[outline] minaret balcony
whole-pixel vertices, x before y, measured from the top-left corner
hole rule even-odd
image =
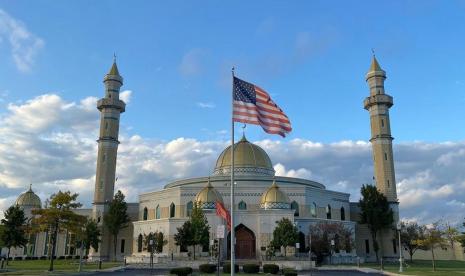
[[[97,107],[100,111],[104,108],[111,108],[120,110],[120,113],[123,113],[125,110],[125,103],[121,100],[117,100],[109,98],[103,98],[97,101]]]
[[[393,104],[393,98],[390,96],[386,94],[376,94],[378,95],[374,95],[367,97],[364,101],[364,108],[368,110],[371,106],[376,105],[387,105],[389,109]]]

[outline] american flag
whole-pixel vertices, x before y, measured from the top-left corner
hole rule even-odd
[[[288,118],[277,104],[275,104],[266,91],[257,86],[242,80],[234,76],[233,89],[234,96],[233,111],[233,121],[259,125],[263,128],[265,132],[272,134],[278,134],[283,137],[292,130],[291,124]]]

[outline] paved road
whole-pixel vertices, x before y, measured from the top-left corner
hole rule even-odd
[[[169,275],[168,270],[160,269],[154,269],[153,271],[148,269],[126,269],[125,271],[107,272],[102,272],[91,274],[87,274],[85,275],[100,276],[104,275],[113,276],[129,275],[138,276],[146,276],[150,275],[155,276]],[[299,272],[299,275],[326,276],[374,276],[378,276],[381,274],[373,273],[367,273],[356,271],[351,271],[345,270],[341,271],[335,270],[329,271],[305,271]],[[209,274],[213,276],[217,274],[215,274]]]

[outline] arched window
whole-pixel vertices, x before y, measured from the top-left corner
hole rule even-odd
[[[331,206],[328,204],[326,208],[326,211],[327,219],[331,219]]]
[[[143,220],[147,220],[148,218],[148,210],[146,206],[143,211]]]
[[[189,201],[186,206],[186,212],[187,216],[191,216],[193,208],[193,202],[191,201]]]
[[[160,209],[159,205],[157,205],[156,210],[156,219],[160,219],[161,218]]]
[[[247,205],[244,201],[240,201],[238,205],[238,209],[241,210],[245,210],[247,209]]]
[[[176,204],[172,203],[170,205],[170,218],[174,218],[175,216],[175,205]]]
[[[294,216],[299,216],[299,206],[297,202],[295,201],[294,200],[291,204],[291,209],[294,210]]]
[[[310,211],[312,217],[316,217],[317,215],[317,206],[315,202],[313,202],[310,207],[311,208]]]
[[[138,252],[142,252],[143,242],[143,238],[142,234],[139,234],[138,239],[137,247],[138,245],[137,250]]]
[[[345,211],[344,207],[341,207],[340,213],[341,215],[341,220],[345,220]]]

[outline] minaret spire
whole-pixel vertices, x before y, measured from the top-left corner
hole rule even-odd
[[[366,80],[369,86],[370,92],[370,96],[364,100],[364,108],[370,112],[371,130],[371,141],[373,150],[375,177],[375,182],[377,187],[387,198],[389,202],[397,202],[397,198],[395,176],[393,157],[392,142],[393,138],[391,134],[389,113],[389,109],[393,104],[393,98],[389,95],[385,93],[384,82],[386,78],[386,74],[379,64],[375,56],[373,55],[370,68],[366,76]]]
[[[93,208],[93,218],[102,226],[104,216],[108,210],[109,203],[113,200],[114,192],[117,156],[120,114],[125,111],[125,103],[119,99],[120,88],[123,84],[123,79],[120,75],[116,63],[115,58],[109,72],[104,76],[105,96],[97,102],[97,109],[101,112],[100,121],[100,132],[98,141],[98,149],[95,184]],[[110,236],[107,229],[103,227],[102,232],[102,239],[98,252],[92,252],[92,258],[106,260],[110,259]]]

